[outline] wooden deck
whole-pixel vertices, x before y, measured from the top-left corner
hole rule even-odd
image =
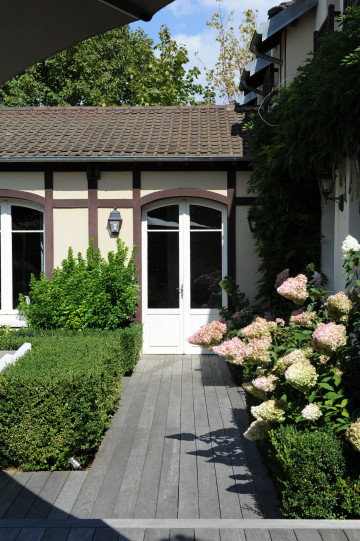
[[[232,381],[225,362],[215,356],[143,356],[133,376],[124,379],[124,392],[112,424],[89,471],[0,474],[0,540],[12,541],[143,540],[189,540],[294,541],[349,541],[360,540],[357,521],[288,521],[281,519],[273,485],[253,443],[243,438],[242,434],[248,424],[243,393]]]

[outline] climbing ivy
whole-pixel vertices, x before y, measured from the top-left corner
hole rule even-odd
[[[342,27],[341,31],[329,33],[322,38],[319,52],[310,54],[305,64],[299,68],[293,81],[287,88],[282,88],[267,111],[255,116],[247,127],[252,130],[251,149],[254,170],[249,183],[248,191],[257,195],[256,206],[250,211],[257,216],[257,225],[255,234],[256,248],[261,261],[259,269],[261,274],[258,297],[271,302],[274,290],[273,285],[277,273],[288,267],[292,275],[298,274],[310,261],[319,266],[320,250],[320,196],[316,180],[320,173],[334,171],[347,156],[351,157],[357,152],[360,142],[360,8],[350,7],[340,18]]]

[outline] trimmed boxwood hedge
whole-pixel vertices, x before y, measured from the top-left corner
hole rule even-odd
[[[14,467],[25,471],[48,470],[68,470],[70,457],[75,454],[85,468],[91,461],[118,405],[121,392],[121,380],[123,375],[133,370],[139,357],[142,341],[142,325],[132,325],[126,328],[113,331],[43,331],[23,330],[9,333],[0,340],[1,349],[16,349],[26,342],[31,342],[33,350],[19,359],[15,366],[10,366],[0,374],[0,463],[3,468]]]
[[[281,497],[281,511],[286,518],[299,519],[343,519],[360,518],[360,478],[348,467],[344,445],[330,429],[323,428],[315,431],[301,430],[293,425],[280,425],[269,432],[269,439],[260,441],[259,447]],[[356,456],[351,455],[350,461],[356,460]]]

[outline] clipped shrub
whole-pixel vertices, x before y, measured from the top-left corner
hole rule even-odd
[[[52,281],[42,272],[38,280],[32,275],[29,288],[30,305],[21,294],[18,310],[26,320],[28,325],[35,328],[52,329],[60,328],[81,330],[89,328],[114,329],[127,325],[131,322],[134,316],[138,299],[138,286],[135,275],[137,268],[134,261],[135,253],[135,247],[128,260],[128,249],[122,241],[117,239],[117,252],[109,252],[107,261],[102,258],[99,249],[95,250],[92,238],[85,259],[79,254],[76,259],[71,248],[69,248],[68,257],[62,261],[62,266],[54,269]]]
[[[266,458],[266,462],[276,485],[281,495],[281,510],[286,518],[317,519],[342,519],[359,517],[360,511],[360,480],[352,480],[346,477],[346,465],[343,450],[343,445],[333,433],[324,429],[316,431],[300,430],[295,425],[282,425],[269,431],[269,439],[261,442],[260,447]]]
[[[24,330],[8,333],[2,342],[2,346],[14,350],[26,341],[32,342],[32,350],[0,374],[0,462],[2,467],[16,467],[25,471],[48,470],[68,470],[70,457],[75,454],[84,467],[91,461],[117,407],[121,392],[121,381],[123,374],[133,369],[139,356],[141,345],[141,325],[133,325],[127,328],[109,332],[47,331]]]

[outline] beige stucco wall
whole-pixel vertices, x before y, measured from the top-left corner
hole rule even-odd
[[[157,191],[180,188],[188,189],[195,188],[211,191],[226,196],[227,194],[227,176],[226,172],[220,171],[194,171],[182,172],[178,171],[172,172],[143,172],[142,175],[141,186],[142,184],[141,197]]]
[[[255,195],[251,193],[247,193],[247,186],[251,175],[251,171],[238,171],[236,174],[236,197],[250,197]]]
[[[108,219],[112,208],[98,208],[98,243],[102,256],[106,258],[108,251],[116,251],[116,243],[117,237],[110,237],[107,227]],[[133,245],[133,210],[128,208],[118,208],[122,217],[123,221],[119,236],[129,249],[131,249]]]
[[[101,173],[101,177],[98,181],[98,199],[109,199],[113,198],[118,199],[132,199],[132,171],[116,172],[105,171]]]
[[[4,189],[17,190],[26,192],[40,196],[44,197],[45,195],[44,172],[0,172],[0,189]]]
[[[315,7],[298,19],[297,25],[293,26],[291,24],[286,27],[286,70],[285,74],[286,78],[286,85],[290,84],[296,74],[296,71],[299,66],[304,64],[305,61],[309,52],[313,50],[313,39],[315,27],[316,15],[316,9]]]
[[[87,199],[88,195],[87,180],[86,172],[54,172],[53,179],[53,195],[54,199]]]
[[[53,216],[54,222],[54,267],[59,266],[62,260],[67,257],[68,249],[71,245],[73,249],[75,257],[79,251],[84,255],[89,244],[88,219],[88,209],[56,209],[55,207]]]
[[[241,206],[236,208],[236,281],[239,286],[240,290],[245,292],[250,301],[253,302],[257,292],[256,285],[258,278],[258,273],[257,271],[259,263],[258,256],[254,253],[255,247],[255,243],[248,226],[247,215],[249,207],[245,206]]]

